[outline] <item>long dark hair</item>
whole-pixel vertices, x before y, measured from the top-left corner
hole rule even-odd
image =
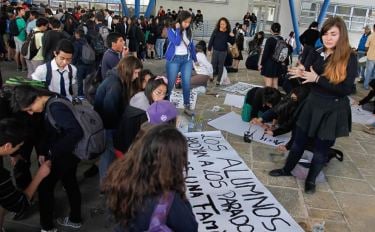
[[[231,32],[231,27],[228,19],[224,17],[221,17],[218,21],[216,25],[215,30],[216,31],[218,32],[220,29],[220,23],[221,21],[225,21],[226,25],[227,25],[227,29],[226,32],[229,33]]]
[[[186,200],[186,188],[184,174],[187,174],[187,166],[188,162],[187,155],[187,142],[185,137],[173,126],[163,124],[153,127],[139,140],[132,147],[125,157],[114,162],[110,168],[103,184],[103,189],[107,195],[107,205],[114,215],[117,221],[126,226],[133,217],[142,210],[146,199],[159,196],[165,194],[169,191],[174,191]]]
[[[156,77],[154,77],[150,79],[147,84],[144,91],[145,95],[147,98],[149,102],[149,104],[152,104],[154,102],[152,96],[153,91],[161,85],[165,85],[167,88],[168,86],[164,81],[163,79],[156,79]]]
[[[50,96],[59,95],[56,93],[54,93],[42,88],[36,88],[29,85],[21,85],[14,87],[11,97],[11,107],[14,112],[19,112],[33,104],[37,97],[46,96]]]
[[[190,41],[192,37],[192,33],[190,25],[188,28],[184,29],[182,29],[182,22],[189,18],[193,19],[192,18],[192,16],[190,12],[189,11],[185,11],[183,10],[182,12],[181,10],[177,16],[176,22],[174,23],[173,28],[176,29],[175,25],[178,23],[180,24],[180,29],[181,37],[184,30],[186,31],[186,32],[187,37]]]
[[[124,91],[124,98],[125,102],[129,102],[130,98],[134,95],[141,90],[141,83],[140,78],[138,78],[134,80],[132,80],[134,71],[136,69],[142,69],[143,65],[141,61],[137,58],[133,56],[128,56],[121,59],[118,64],[117,67],[118,74],[123,84],[126,91]]]

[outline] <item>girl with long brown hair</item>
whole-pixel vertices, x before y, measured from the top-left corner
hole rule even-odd
[[[152,214],[160,198],[171,193],[175,195],[167,216],[166,225],[173,231],[192,232],[197,231],[197,223],[193,214],[191,206],[186,198],[185,173],[186,175],[188,162],[187,157],[187,142],[185,138],[175,127],[163,124],[152,128],[139,140],[135,143],[125,157],[114,162],[109,171],[103,185],[103,189],[107,196],[107,204],[109,208],[113,213],[119,224],[114,231],[148,231]]]
[[[142,86],[138,77],[143,66],[140,60],[133,56],[128,56],[121,59],[116,67],[108,71],[105,80],[100,85],[97,90],[94,103],[94,109],[98,112],[102,119],[106,133],[107,145],[106,149],[100,158],[99,171],[101,181],[105,175],[108,168],[114,159],[113,136],[118,127],[124,110],[129,103],[131,97],[139,91]]]
[[[348,136],[351,129],[351,111],[348,96],[352,93],[352,89],[357,73],[357,60],[355,55],[350,48],[347,29],[344,21],[339,17],[332,17],[325,21],[321,30],[321,39],[324,45],[322,49],[312,50],[306,59],[305,66],[301,65],[289,70],[289,74],[293,75],[292,78],[298,77],[303,79],[303,84],[311,84],[311,91],[308,97],[297,110],[299,114],[296,124],[295,139],[288,156],[285,166],[281,169],[271,170],[270,176],[289,176],[303,154],[305,145],[309,138],[314,139],[314,154],[305,184],[305,193],[315,193],[315,179],[326,163],[328,158],[327,151],[335,142],[338,137]]]

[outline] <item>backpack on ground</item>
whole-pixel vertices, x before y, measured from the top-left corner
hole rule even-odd
[[[151,218],[149,227],[147,231],[148,232],[173,232],[171,231],[173,230],[166,225],[168,215],[175,196],[175,192],[168,192],[167,195],[162,195],[159,200],[159,201],[154,210]]]
[[[277,36],[274,37],[277,41],[272,58],[275,61],[281,63],[285,61],[288,57],[289,51],[289,47],[287,43],[281,37]]]
[[[46,63],[46,71],[47,69],[46,76],[45,86],[48,90],[52,79],[52,70],[51,61],[50,61]],[[72,67],[69,63],[68,65],[68,69],[69,69],[68,75],[69,81],[69,92],[72,96],[73,94],[72,82],[73,76],[73,72]]]
[[[104,128],[103,123],[98,113],[90,106],[82,104],[78,104],[74,105],[68,100],[63,98],[56,97],[49,101],[46,107],[46,114],[47,118],[51,125],[59,131],[59,128],[52,116],[50,110],[51,104],[59,102],[63,104],[70,109],[81,128],[83,132],[83,136],[81,140],[77,143],[73,153],[75,155],[82,160],[91,160],[97,158],[105,149],[106,145],[105,132]]]
[[[85,42],[82,47],[81,61],[85,64],[89,64],[88,65],[95,63],[96,57],[96,55],[94,49],[90,46],[88,42]]]
[[[27,37],[21,48],[21,53],[24,58],[28,60],[30,60],[34,58],[38,52],[41,47],[38,48],[36,47],[35,36],[36,33],[44,33],[40,31],[33,32],[35,31],[32,31]]]
[[[19,29],[17,25],[17,18],[10,20],[9,25],[9,32],[11,36],[18,36],[20,33]]]

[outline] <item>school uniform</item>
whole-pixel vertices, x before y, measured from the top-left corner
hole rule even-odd
[[[264,48],[261,60],[261,63],[260,63],[262,67],[261,71],[261,75],[270,78],[277,78],[282,74],[283,70],[282,63],[275,61],[272,57],[276,47],[277,41],[276,36],[267,38]],[[277,36],[279,40],[280,39],[284,39],[280,36]]]
[[[80,160],[73,154],[76,144],[80,141],[83,136],[83,132],[80,125],[71,111],[65,104],[57,102],[50,104],[50,113],[56,123],[58,130],[49,122],[46,115],[44,122],[43,152],[51,162],[52,165],[50,174],[42,181],[38,188],[39,196],[40,220],[42,229],[47,230],[54,228],[53,220],[54,204],[54,189],[58,181],[61,181],[68,196],[70,209],[69,220],[75,223],[81,223],[81,195],[76,176],[77,166]],[[48,105],[51,100],[58,96],[53,96],[47,101],[46,105]]]
[[[56,59],[51,60],[52,75],[51,82],[48,88],[51,91],[59,94],[63,96],[69,98],[67,99],[72,100],[72,97],[71,86],[76,83],[77,69],[74,65],[70,64],[72,73],[72,79],[70,82],[69,75],[70,70],[67,64],[64,69],[60,70],[61,69],[57,66]],[[35,71],[31,76],[33,80],[43,81],[45,82],[46,81],[47,73],[47,66],[48,65],[45,64],[38,66]]]

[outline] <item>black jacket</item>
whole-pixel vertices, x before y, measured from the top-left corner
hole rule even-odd
[[[363,105],[370,102],[373,97],[374,99],[375,95],[375,91],[373,90],[371,90],[365,98],[363,98],[360,102],[359,100],[359,105]],[[375,101],[372,101],[372,102],[374,105],[373,115],[374,113],[375,115]]]
[[[43,48],[42,54],[46,61],[53,60],[51,59],[55,56],[54,55],[53,53],[57,46],[58,42],[62,39],[66,39],[68,38],[63,32],[52,30],[51,30],[44,33],[42,41],[42,50]]]
[[[299,37],[301,44],[303,44],[305,46],[310,46],[314,47],[317,40],[320,36],[320,32],[318,30],[312,29],[308,29]]]
[[[228,49],[228,44],[226,43],[234,44],[235,40],[235,39],[234,35],[233,37],[229,35],[229,32],[222,32],[218,30],[214,30],[210,38],[208,46],[208,50],[211,51],[212,48],[217,51],[227,51]]]

